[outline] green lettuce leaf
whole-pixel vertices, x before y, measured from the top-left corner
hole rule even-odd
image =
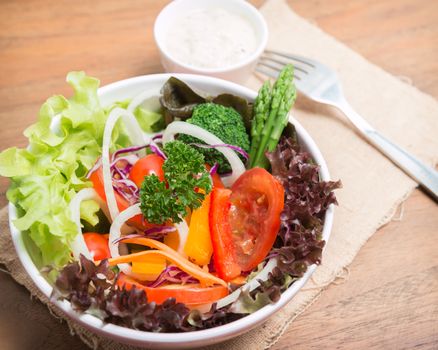
[[[159,111],[149,110],[140,105],[133,112],[134,115],[141,128],[144,132],[151,133],[157,132],[166,128],[164,120],[163,114]],[[130,99],[125,100],[116,102],[105,110],[109,113],[113,108],[118,107],[125,109],[127,109],[129,105],[132,100]]]
[[[80,213],[81,219],[85,221],[87,223],[92,226],[96,226],[99,222],[99,218],[98,213],[100,209],[99,205],[96,201],[92,200],[88,200],[86,201],[82,201],[80,207]]]
[[[25,176],[30,174],[31,168],[32,157],[26,150],[20,149],[15,148],[17,147],[12,147],[0,153],[0,175],[8,177]]]
[[[238,314],[250,314],[262,308],[263,307],[272,303],[272,301],[268,293],[264,292],[258,292],[253,298],[248,291],[243,291],[239,297],[231,306],[229,310],[230,312]]]
[[[19,218],[13,222],[19,230],[25,231],[33,246],[40,250],[38,260],[43,265],[50,265],[55,268],[63,267],[71,258],[69,246],[77,233],[76,227],[70,216],[69,204],[76,192],[91,186],[91,182],[86,179],[86,175],[101,154],[101,147],[105,125],[109,113],[115,106],[127,109],[130,100],[121,101],[105,108],[101,106],[97,92],[99,80],[88,76],[83,72],[70,72],[65,79],[75,92],[70,99],[57,95],[48,98],[39,111],[37,122],[26,129],[24,133],[29,142],[28,147],[23,149],[12,147],[0,153],[0,175],[11,178],[11,184],[6,197],[18,208]],[[163,124],[161,114],[149,111],[139,106],[134,113],[141,127],[147,132],[154,131]],[[83,223],[91,227],[96,227],[99,223],[99,208],[97,202],[86,201],[81,204],[81,218]],[[111,151],[130,145],[130,139],[121,119],[113,130]]]
[[[165,128],[164,120],[162,114],[157,112],[151,111],[141,107],[135,108],[134,114],[139,124],[143,131],[150,133],[156,132],[161,130]]]
[[[26,149],[11,148],[0,153],[0,175],[10,177],[12,182],[6,196],[18,209],[20,216],[14,223],[19,230],[26,230],[32,241],[41,250],[41,265],[64,266],[71,258],[69,246],[77,233],[75,225],[70,217],[69,204],[76,192],[92,184],[84,177],[101,154],[101,146],[107,113],[101,106],[97,94],[99,83],[97,79],[88,76],[83,72],[70,72],[67,76],[67,81],[75,91],[70,100],[62,96],[51,96],[40,108],[37,122],[26,129],[24,135],[29,139],[29,145]],[[92,225],[97,225],[98,219],[96,214],[99,209],[97,203],[88,201],[81,205],[81,218]],[[117,128],[112,136],[116,148],[128,145],[129,137]]]
[[[236,301],[231,304],[229,311],[236,314],[249,314],[254,312],[269,304],[276,302],[280,296],[280,293],[286,290],[296,279],[286,274],[278,274],[278,269],[276,274],[270,273],[269,279],[262,283],[262,285],[250,293],[246,290],[243,290]]]

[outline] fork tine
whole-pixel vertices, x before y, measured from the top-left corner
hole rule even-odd
[[[295,62],[290,62],[290,60],[281,60],[264,55],[262,55],[261,58],[261,60],[265,61],[269,61],[274,62],[283,66],[287,64],[293,64],[294,68],[295,71],[299,71],[305,74],[307,74],[309,73],[309,69],[296,64]]]
[[[270,69],[265,69],[267,68],[258,64],[255,69],[256,71],[269,77],[275,79],[278,77],[279,71]]]
[[[275,65],[270,62],[259,61],[255,70],[270,77],[275,79],[277,77],[284,65]],[[294,79],[299,80],[303,79],[295,74],[294,75]]]
[[[265,53],[271,55],[278,56],[302,63],[312,68],[314,68],[316,67],[312,60],[300,56],[294,55],[287,53],[269,50],[265,50],[264,54]]]
[[[280,62],[262,58],[262,59],[259,60],[258,65],[269,69],[275,72],[275,76],[276,78],[278,74],[282,69],[284,67],[285,63]],[[302,80],[303,77],[299,75],[304,75],[308,74],[299,70],[294,70],[294,78],[298,80]],[[265,75],[271,76],[273,76],[269,74]]]

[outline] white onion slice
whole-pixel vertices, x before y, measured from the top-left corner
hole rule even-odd
[[[105,193],[110,214],[112,221],[119,213],[119,212],[113,188],[110,167],[110,156],[109,152],[111,143],[112,132],[119,118],[122,117],[131,139],[132,143],[139,146],[149,142],[146,140],[146,136],[142,133],[141,128],[138,123],[133,114],[130,112],[121,108],[114,108],[110,113],[106,122],[104,132],[102,150],[102,159],[103,181]],[[144,150],[140,151],[144,153]]]
[[[72,252],[75,259],[79,261],[80,254],[84,255],[88,260],[94,260],[90,253],[83,237],[81,224],[80,219],[80,205],[82,201],[89,200],[95,200],[107,216],[108,214],[105,203],[101,199],[93,188],[87,188],[79,191],[72,199],[69,205],[72,220],[73,220],[76,225],[77,229],[77,233],[75,238],[71,245]]]
[[[138,106],[146,104],[145,108],[149,110],[154,111],[159,110],[161,106],[158,98],[156,95],[156,90],[149,90],[141,93],[134,98],[132,100],[129,105],[128,104],[127,110],[133,113]]]
[[[115,159],[113,159],[112,164],[111,162],[110,167],[114,166],[115,164],[121,160],[125,160],[129,162],[131,164],[135,164],[139,159],[139,157],[135,154],[129,154],[125,156],[124,155],[120,156]]]
[[[180,133],[189,135],[199,139],[210,145],[221,144],[225,144],[218,137],[204,129],[196,125],[180,121],[174,121],[168,125],[163,134],[163,144],[174,140],[175,135]],[[244,165],[236,153],[227,147],[217,147],[216,149],[224,155],[230,164],[233,173],[229,176],[221,178],[227,187],[231,186],[237,179],[246,170]]]
[[[260,285],[259,281],[265,281],[269,278],[269,274],[277,265],[277,258],[271,258],[259,274],[258,274],[250,281],[244,285],[227,296],[217,301],[217,309],[224,307],[232,303],[237,300],[243,290],[250,292],[252,291]]]
[[[120,213],[114,220],[110,228],[109,241],[109,247],[111,255],[114,258],[120,256],[119,247],[119,243],[113,243],[121,237],[123,224],[128,220],[137,215],[142,214],[140,207],[140,203],[136,203],[136,204],[128,208]],[[179,237],[179,245],[177,251],[185,257],[187,256],[184,252],[184,247],[187,240],[188,232],[189,228],[184,219],[181,223],[174,224],[178,231]],[[118,264],[118,266],[122,272],[129,275],[133,275],[132,272],[131,265],[125,263],[121,264]]]
[[[121,237],[121,230],[124,223],[131,218],[142,213],[140,207],[140,202],[134,205],[127,208],[114,218],[113,223],[111,224],[109,236],[109,247],[112,258],[120,257],[119,248],[119,243],[112,243]],[[131,264],[123,263],[118,265],[119,269],[124,273],[128,275],[132,275]]]
[[[185,257],[187,257],[187,256],[184,251],[184,248],[187,240],[189,228],[186,222],[182,217],[182,221],[174,224],[178,231],[179,239],[179,245],[177,250],[178,252],[179,253]]]

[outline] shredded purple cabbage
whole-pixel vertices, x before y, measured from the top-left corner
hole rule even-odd
[[[131,191],[135,193],[138,192],[138,188],[134,182],[132,180],[128,179],[118,179],[120,180],[116,180],[118,184],[121,184],[127,187]]]
[[[134,182],[129,179],[129,175],[132,168],[139,158],[134,154],[123,156],[119,156],[122,154],[130,153],[138,151],[147,147],[150,147],[151,151],[164,159],[168,158],[153,140],[150,144],[129,147],[117,150],[111,158],[110,170],[111,172],[112,182],[114,191],[128,201],[128,203],[133,204],[137,203],[139,199],[139,188]],[[95,172],[102,162],[96,162],[96,164],[93,168]],[[157,135],[153,138],[159,138],[163,135]],[[91,174],[92,170],[88,173]]]
[[[151,151],[165,160],[167,159],[167,156],[165,154],[159,147],[156,143],[152,141],[150,144],[150,147]]]
[[[113,172],[116,168],[117,169],[119,173],[123,173],[124,177],[128,175],[133,165],[137,162],[139,158],[136,155],[132,154],[133,155],[124,156],[114,159],[110,165],[110,168]]]
[[[129,174],[132,168],[136,161],[138,161],[138,157],[134,155],[129,155],[121,157],[115,158],[114,156],[111,165],[110,163],[110,168],[113,187],[114,191],[120,195],[124,198],[131,204],[138,202],[139,190],[137,186],[133,181],[129,179]],[[126,153],[127,151],[132,149],[135,150],[142,149],[139,147],[132,147],[130,148],[125,148],[122,153]]]
[[[131,204],[138,202],[139,194],[139,190],[135,183],[128,179],[113,179],[113,190],[124,198]]]
[[[170,226],[164,225],[162,226],[158,226],[150,228],[146,230],[145,230],[143,234],[136,233],[123,236],[122,236],[117,239],[113,241],[113,245],[121,242],[125,240],[137,238],[148,238],[152,239],[159,240],[163,239],[168,233],[175,232],[176,230],[175,226]]]
[[[199,283],[199,280],[196,279],[180,269],[179,267],[173,265],[169,265],[165,270],[163,270],[160,274],[155,281],[154,281],[146,285],[149,287],[155,288],[167,282],[175,284],[181,284],[183,285],[189,283]]]
[[[112,156],[112,160],[116,159],[120,154],[131,153],[136,152],[145,148],[149,146],[148,144],[144,144],[146,145],[136,146],[132,146],[120,149],[115,152],[114,153]]]
[[[141,234],[136,233],[134,234],[129,234],[124,236],[120,236],[120,237],[112,241],[114,242],[111,243],[116,244],[117,244],[125,240],[139,238],[143,238],[146,236]]]
[[[159,140],[163,138],[163,134],[155,134],[157,135],[153,136],[152,140],[154,141]]]
[[[216,174],[219,167],[219,164],[218,163],[214,163],[213,168],[212,166],[209,172],[211,176],[212,175]]]
[[[144,233],[147,238],[156,239],[161,239],[169,233],[177,231],[175,226],[171,226],[163,225],[164,226],[159,226],[150,228],[144,231]]]

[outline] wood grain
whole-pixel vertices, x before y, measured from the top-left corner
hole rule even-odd
[[[378,231],[361,250],[350,267],[349,279],[343,285],[332,285],[324,292],[319,300],[293,322],[273,349],[317,349],[321,348],[362,349],[436,349],[438,342],[438,253],[436,249],[438,245],[436,205],[419,191],[415,191],[404,206],[402,221],[394,221]]]
[[[25,127],[35,120],[40,104],[53,93],[71,94],[64,81],[67,71],[84,68],[89,74],[100,77],[102,84],[136,75],[161,72],[158,53],[153,41],[152,26],[155,17],[167,1],[129,0],[61,1],[39,0],[1,0],[0,6],[0,120],[4,127],[0,129],[0,149],[12,146],[25,146],[25,139],[21,134]],[[273,348],[278,349],[338,348],[345,349],[372,348],[379,349],[438,348],[438,216],[437,205],[418,190],[405,202],[403,220],[389,224],[377,232],[363,248],[350,268],[349,278],[343,285],[331,285],[318,301],[289,326],[284,335]],[[438,1],[410,0],[331,0],[288,0],[293,9],[392,74],[409,77],[418,88],[438,98]],[[0,273],[0,336],[2,349],[83,349],[85,345],[76,337],[70,337],[67,327],[51,316],[38,301],[30,300],[28,292],[14,282],[7,274]],[[2,178],[0,182],[0,205],[6,204],[5,193],[8,181]],[[252,0],[255,5],[260,6],[264,0]]]

